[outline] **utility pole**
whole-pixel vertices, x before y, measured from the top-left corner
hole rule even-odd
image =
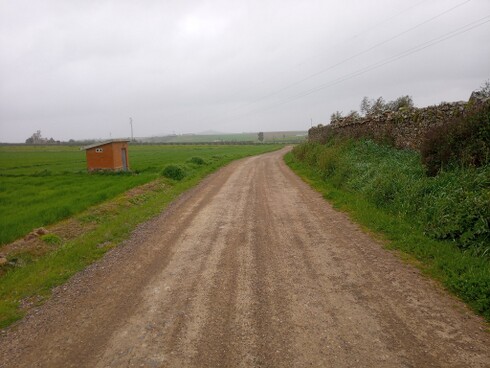
[[[132,117],[129,118],[131,129],[131,142],[135,141],[134,140],[133,135],[133,124]]]
[[[313,121],[311,117],[310,120],[311,128],[313,125]]]

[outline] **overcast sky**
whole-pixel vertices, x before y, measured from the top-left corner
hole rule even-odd
[[[490,0],[371,0],[246,0],[177,1],[163,0],[126,1],[122,0],[0,0],[0,142],[23,142],[39,128],[45,137],[63,140],[89,138],[130,137],[129,117],[133,119],[135,137],[207,131],[238,132],[285,130],[307,130],[311,124],[328,123],[330,114],[338,110],[345,113],[358,109],[362,96],[392,98],[409,94],[419,107],[446,101],[467,100],[472,91],[490,78]]]

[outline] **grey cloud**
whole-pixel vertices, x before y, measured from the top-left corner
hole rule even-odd
[[[137,137],[176,131],[180,133],[211,129],[233,132],[261,130],[308,129],[312,117],[315,123],[326,122],[333,111],[357,109],[362,96],[393,98],[410,93],[419,106],[450,100],[467,99],[472,90],[490,77],[490,23],[378,68],[336,84],[332,82],[401,53],[429,40],[442,36],[464,25],[490,14],[490,5],[487,0],[414,2],[381,0],[374,2],[348,0],[340,2],[315,0],[253,1],[120,1],[2,0],[0,7],[0,141],[22,142],[36,130],[58,139],[129,136],[128,119],[132,115]],[[328,68],[458,5],[458,8],[373,49],[332,68]],[[303,94],[322,85],[326,87],[308,95]]]

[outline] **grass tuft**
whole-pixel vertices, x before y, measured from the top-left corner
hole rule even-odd
[[[40,237],[42,241],[43,241],[48,244],[57,245],[61,244],[62,243],[62,239],[58,236],[54,234],[45,234]]]

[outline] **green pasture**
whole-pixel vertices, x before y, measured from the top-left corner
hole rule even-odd
[[[231,160],[276,149],[277,146],[254,145],[244,146],[233,145],[179,146],[130,145],[129,158],[132,173],[103,173],[89,174],[86,170],[85,152],[74,146],[0,146],[0,210],[2,214],[0,218],[0,245],[5,244],[25,235],[34,228],[48,225],[80,212],[91,206],[111,198],[134,187],[156,179],[167,165],[172,164],[183,165],[189,178],[206,168],[209,169],[209,165],[218,167]],[[206,163],[205,168],[190,162],[191,157],[201,157]]]

